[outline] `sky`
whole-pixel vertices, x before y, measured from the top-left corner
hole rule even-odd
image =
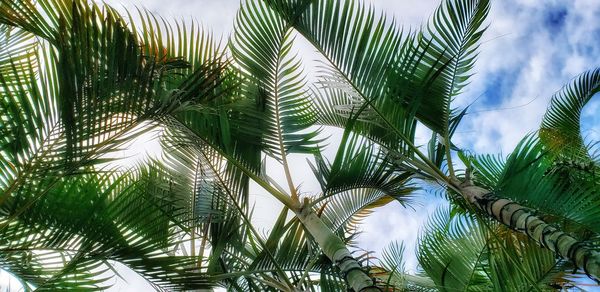
[[[528,0],[493,1],[488,21],[489,26],[483,38],[471,83],[453,103],[454,108],[470,105],[470,112],[464,119],[455,136],[455,143],[460,147],[477,153],[508,154],[525,135],[537,129],[552,94],[580,73],[600,66],[600,21],[596,21],[600,11],[600,0],[546,1]],[[394,203],[379,209],[363,222],[358,244],[362,249],[378,252],[392,241],[403,241],[407,247],[405,254],[408,269],[413,271],[417,267],[414,253],[416,237],[427,216],[444,202],[433,194],[420,192],[413,210]],[[166,18],[195,19],[219,36],[227,38],[232,29],[239,0],[221,0],[217,1],[199,0],[134,0],[130,1],[104,0],[115,7],[138,5]],[[439,0],[367,0],[375,9],[393,17],[407,29],[425,24],[439,3]],[[267,229],[278,212],[266,211],[281,206],[255,186],[253,196],[258,211],[253,219],[260,226]],[[597,141],[600,137],[600,117],[596,114],[600,109],[600,101],[596,97],[584,110],[582,117],[582,128],[586,141]],[[302,185],[303,191],[310,192],[318,188],[303,157],[291,157],[295,182]],[[148,287],[141,278],[131,275],[127,284],[121,281],[114,287],[113,291],[139,291]],[[314,51],[304,42],[298,48],[309,65],[315,57]],[[417,138],[417,144],[424,144],[429,137],[423,133]],[[276,180],[284,177],[273,171],[272,175]]]

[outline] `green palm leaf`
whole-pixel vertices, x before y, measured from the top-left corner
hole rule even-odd
[[[422,235],[419,239],[419,247],[417,253],[419,263],[426,273],[442,291],[449,291],[486,290],[486,276],[482,266],[487,240],[486,231],[471,219],[464,217],[451,218],[449,211],[441,209],[432,215],[424,230]]]
[[[489,3],[485,1],[445,1],[436,13],[427,33],[403,39],[401,34],[393,28],[394,23],[387,21],[385,17],[377,17],[372,9],[365,9],[362,5],[352,2],[321,1],[312,3],[300,1],[294,3],[282,1],[266,1],[273,7],[279,8],[288,21],[321,52],[339,74],[364,101],[373,102],[378,114],[398,129],[403,129],[398,122],[402,121],[386,115],[385,99],[392,97],[401,102],[401,107],[406,110],[405,119],[413,117],[410,112],[435,131],[441,133],[447,132],[450,116],[449,104],[453,96],[458,94],[468,79],[476,54],[477,44],[483,32],[481,26],[489,9]]]
[[[249,96],[256,96],[257,101],[261,104],[265,113],[264,121],[265,133],[263,139],[268,152],[280,154],[273,156],[279,159],[284,153],[297,152],[305,153],[314,151],[318,141],[314,139],[319,131],[307,131],[308,127],[312,126],[316,120],[316,116],[309,93],[304,87],[306,82],[301,66],[301,62],[297,55],[292,55],[292,48],[293,40],[292,31],[282,18],[260,1],[247,1],[242,7],[238,15],[235,32],[230,46],[237,62],[246,74],[248,82],[245,86]]]
[[[493,284],[495,291],[532,291],[530,290],[543,291],[559,287],[570,288],[572,284],[568,277],[564,277],[567,273],[563,270],[567,268],[563,261],[557,260],[552,252],[542,249],[529,240],[527,240],[522,236],[511,237],[507,236],[490,245],[490,255],[489,259],[490,279]]]
[[[451,113],[450,104],[454,97],[458,95],[467,83],[477,55],[478,43],[485,29],[481,28],[489,10],[489,1],[456,1],[448,0],[441,3],[429,24],[426,31],[408,39],[413,45],[404,47],[390,76],[389,86],[393,95],[409,108],[416,107],[416,115],[418,119],[434,131],[447,137],[450,125]]]
[[[106,162],[108,154],[122,147],[129,141],[156,124],[152,122],[187,108],[205,104],[225,93],[229,74],[225,74],[220,54],[208,44],[196,43],[189,48],[202,56],[194,60],[194,67],[177,57],[161,55],[146,55],[137,36],[124,25],[125,20],[109,7],[102,8],[94,4],[78,1],[42,1],[38,7],[24,0],[3,3],[1,21],[22,30],[40,34],[43,40],[40,60],[44,65],[35,79],[34,68],[12,76],[22,76],[17,84],[3,83],[4,88],[2,115],[7,117],[9,125],[2,126],[3,131],[11,131],[8,136],[19,139],[23,146],[30,145],[28,149],[3,149],[3,161],[1,165],[11,176],[4,177],[2,201],[7,200],[17,192],[36,191],[38,195],[22,208],[25,209],[59,182],[61,175],[74,173],[86,166]],[[154,32],[142,31],[158,40],[163,39]],[[2,143],[13,143],[11,139]],[[39,18],[40,13],[48,16]],[[185,36],[186,30],[179,30]]]
[[[323,55],[327,61],[320,78],[320,84],[327,87],[324,93],[317,93],[329,98],[324,101],[318,100],[322,122],[340,127],[346,126],[345,120],[354,107],[357,110],[367,103],[369,104],[362,114],[360,121],[374,120],[372,123],[358,123],[359,126],[363,125],[366,129],[355,129],[368,136],[376,138],[397,149],[399,138],[395,135],[390,135],[388,131],[381,130],[381,126],[387,126],[385,121],[379,121],[383,118],[394,124],[396,128],[401,129],[405,135],[411,137],[413,129],[412,115],[400,107],[392,106],[392,102],[385,98],[388,69],[400,48],[402,36],[384,16],[378,17],[374,11],[352,1],[341,2],[337,1],[299,2],[294,4],[283,1],[267,1],[273,7],[278,7],[288,22]],[[297,11],[296,15],[288,11]],[[342,114],[342,119],[335,117]],[[373,119],[374,114],[379,117]]]
[[[553,153],[565,156],[570,159],[579,160],[589,158],[588,150],[581,135],[580,122],[581,111],[586,104],[600,89],[600,69],[594,69],[586,72],[577,77],[569,84],[564,87],[552,97],[550,105],[543,119],[539,135],[541,140]]]
[[[386,288],[390,288],[410,291],[438,291],[434,282],[430,278],[425,275],[416,275],[408,274],[405,270],[404,254],[405,248],[404,243],[392,242],[383,249],[381,256],[379,259],[379,267],[382,271],[378,278],[384,283]]]
[[[176,288],[210,286],[210,282],[204,274],[196,272],[193,266],[193,258],[178,256],[166,256],[165,251],[173,250],[178,244],[179,231],[176,219],[179,212],[171,201],[166,182],[151,171],[140,173],[138,177],[123,176],[117,179],[111,175],[99,178],[87,174],[69,178],[54,186],[48,195],[39,200],[3,229],[2,250],[7,251],[3,260],[11,273],[29,283],[41,288],[56,289],[69,287],[79,289],[94,286],[98,289],[106,289],[114,274],[108,273],[107,260],[117,261],[124,264],[159,286]],[[41,256],[31,257],[31,265],[22,265],[22,256],[41,253]],[[19,203],[28,200],[18,200],[14,205],[14,209],[20,209]]]
[[[348,190],[358,188],[370,188],[377,189],[401,202],[405,200],[407,195],[413,190],[407,181],[410,177],[411,173],[397,170],[390,156],[382,149],[378,148],[371,142],[362,138],[358,135],[350,133],[348,129],[342,138],[337,154],[332,162],[328,161],[320,155],[316,155],[317,168],[313,167],[315,174],[321,185],[322,190],[325,197]]]

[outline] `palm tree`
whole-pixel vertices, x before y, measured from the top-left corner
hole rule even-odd
[[[566,259],[593,276],[599,277],[599,254],[593,248],[576,238],[575,233],[589,238],[595,227],[589,223],[597,221],[598,201],[595,197],[596,187],[593,174],[595,163],[587,154],[579,132],[579,112],[584,104],[597,90],[596,72],[591,72],[583,75],[555,97],[540,131],[541,139],[526,138],[505,163],[493,158],[472,158],[452,143],[450,138],[466,111],[451,110],[451,102],[467,83],[476,54],[477,44],[484,30],[482,26],[489,7],[488,1],[445,1],[436,12],[425,32],[403,36],[382,18],[378,23],[373,13],[365,13],[354,4],[329,1],[274,1],[265,1],[275,9],[328,60],[331,70],[322,80],[329,85],[319,102],[322,121],[331,125],[348,128],[367,137],[394,157],[397,169],[412,172],[415,177],[446,186],[452,201],[462,208],[485,216],[529,237],[535,242]],[[428,156],[413,144],[414,126],[418,121],[433,131]],[[468,168],[462,174],[455,170],[452,152],[458,154]],[[575,175],[565,182],[559,173],[571,172],[575,166],[589,173]]]
[[[194,289],[210,287],[216,281],[224,281],[230,287],[241,289],[263,287],[292,290],[298,285],[315,285],[307,276],[313,269],[323,274],[320,281],[336,288],[344,284],[339,274],[357,291],[377,289],[338,235],[353,214],[341,219],[331,215],[335,229],[325,223],[308,204],[302,204],[292,183],[288,194],[260,175],[261,150],[280,159],[287,170],[287,151],[314,152],[316,141],[301,132],[314,122],[315,115],[302,87],[297,63],[287,55],[290,47],[289,29],[279,36],[282,21],[275,13],[255,15],[273,22],[275,34],[266,39],[253,39],[241,27],[236,36],[238,42],[273,41],[277,46],[252,59],[244,60],[244,47],[236,44],[231,45],[237,66],[231,66],[222,49],[194,25],[163,23],[147,12],[140,12],[137,26],[131,16],[124,18],[111,8],[76,0],[23,1],[1,1],[0,18],[8,50],[2,56],[2,204],[3,267],[23,282],[25,288],[48,289],[105,289],[115,261],[127,265],[160,288]],[[170,152],[180,153],[177,158],[130,170],[103,169],[111,153],[120,149],[137,136],[156,128],[165,131],[164,147]],[[253,179],[283,203],[282,221],[290,209],[295,215],[295,222],[275,227],[271,238],[262,238],[249,223],[247,200],[249,179]],[[391,180],[387,185],[401,185],[403,181],[382,167],[367,170],[367,174]],[[278,256],[289,261],[295,258],[298,263],[283,268],[274,258]],[[300,281],[292,284],[288,275],[302,270]],[[314,241],[329,259],[322,265]],[[277,62],[256,65],[260,59],[276,56]],[[291,251],[304,251],[305,255],[291,258],[284,256]],[[177,253],[185,243],[189,246],[190,255]],[[278,242],[279,236],[287,233],[292,242]],[[262,75],[250,70],[272,65]],[[364,196],[383,197],[380,193],[364,192]],[[332,263],[340,268],[340,273],[333,276]],[[242,11],[239,23],[255,21],[244,17]],[[205,260],[205,250],[210,247],[211,257]],[[284,244],[276,254],[269,249]],[[339,192],[349,190],[342,184]]]
[[[397,169],[411,171],[422,179],[445,185],[454,201],[483,214],[529,237],[542,246],[573,262],[587,273],[597,277],[599,255],[593,248],[576,238],[575,234],[588,237],[593,228],[591,224],[597,217],[593,210],[598,210],[597,188],[592,174],[580,174],[566,182],[557,174],[556,165],[564,164],[565,154],[569,165],[581,165],[580,157],[587,157],[579,131],[578,116],[582,106],[597,90],[596,73],[587,73],[555,98],[541,130],[543,141],[525,140],[503,166],[496,161],[479,161],[468,157],[449,140],[466,111],[451,110],[451,100],[463,89],[476,56],[477,42],[484,31],[481,26],[489,8],[488,1],[445,1],[437,11],[425,32],[403,37],[382,19],[376,23],[374,14],[368,13],[351,3],[292,1],[265,1],[276,10],[328,60],[331,70],[322,79],[328,86],[326,95],[319,99],[323,122],[342,127],[352,127],[352,131],[366,136],[396,158]],[[412,141],[416,120],[430,128],[434,133],[427,156]],[[458,151],[467,167],[463,175],[454,170],[451,154]],[[582,168],[592,173],[595,166],[588,156]],[[561,202],[560,208],[550,206],[545,202]],[[350,111],[355,117],[345,116]],[[548,224],[564,221],[561,225]],[[580,214],[581,207],[587,211]],[[580,228],[571,228],[573,223]]]
[[[381,287],[420,289],[488,287],[508,275],[520,255],[528,263],[512,281],[513,287],[536,286],[541,278],[569,282],[556,275],[567,266],[557,266],[551,252],[538,249],[523,237],[507,231],[502,224],[526,235],[598,277],[598,254],[570,234],[594,238],[597,200],[593,198],[595,161],[586,154],[574,117],[596,89],[598,73],[588,73],[554,99],[538,139],[527,138],[507,160],[468,155],[450,141],[465,111],[451,110],[451,101],[467,84],[489,7],[488,1],[445,0],[424,32],[399,32],[394,23],[353,1],[304,1],[250,0],[242,3],[229,44],[223,48],[195,24],[163,21],[144,11],[124,17],[111,8],[77,0],[0,0],[0,42],[8,48],[0,54],[0,129],[2,133],[0,160],[1,260],[2,266],[31,289],[105,289],[115,274],[114,262],[123,263],[161,289],[198,289],[220,285],[235,290],[331,290],[379,291]],[[423,238],[419,257],[427,276],[402,274],[399,246],[392,246],[377,265],[370,264],[370,257],[350,252],[357,224],[375,208],[395,200],[406,203],[419,180],[444,185],[458,213],[472,214],[460,220],[441,213]],[[127,169],[106,169],[110,155],[152,128],[160,130],[165,159]],[[284,205],[277,222],[266,237],[252,226],[248,195],[251,179]],[[314,172],[323,189],[319,195],[302,197],[288,160],[290,152],[315,156]],[[305,37],[326,60],[317,84],[308,84],[299,58],[293,53],[294,37]],[[345,129],[337,152],[331,161],[322,155],[321,125]],[[264,174],[263,153],[279,162],[285,174],[285,188]],[[426,125],[434,132],[427,155],[413,142],[417,123]],[[458,233],[448,234],[440,231],[444,221],[459,220]],[[542,202],[547,193],[572,209],[559,209]],[[473,245],[458,260],[450,255],[465,243]],[[466,171],[455,170],[453,153],[463,160]],[[581,172],[565,177],[566,172],[575,169]],[[584,201],[584,209],[573,208]]]

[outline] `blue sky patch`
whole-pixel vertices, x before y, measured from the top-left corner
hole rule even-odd
[[[568,14],[568,10],[564,7],[552,7],[545,10],[544,15],[544,23],[546,28],[553,34],[561,31],[564,27],[566,18]]]
[[[509,71],[505,70],[502,70],[490,76],[489,75],[486,84],[486,91],[483,96],[482,104],[485,104],[485,107],[491,107],[499,105],[504,101],[506,101],[507,97],[511,96],[511,92],[515,85],[518,72]]]

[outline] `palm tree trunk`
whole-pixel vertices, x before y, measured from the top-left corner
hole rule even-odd
[[[295,213],[306,230],[314,239],[320,247],[324,254],[339,268],[349,287],[358,292],[379,292],[382,290],[374,285],[373,281],[360,265],[347,248],[345,244],[315,213],[311,208],[306,207]]]
[[[458,184],[454,183],[460,191],[461,195],[468,201],[487,214],[503,224],[514,230],[525,234],[542,246],[554,252],[563,258],[574,262],[578,267],[583,269],[588,274],[600,280],[600,252],[593,250],[583,242],[553,226],[533,214],[530,209],[526,208],[511,200],[496,197],[491,191],[474,185],[470,180]]]

